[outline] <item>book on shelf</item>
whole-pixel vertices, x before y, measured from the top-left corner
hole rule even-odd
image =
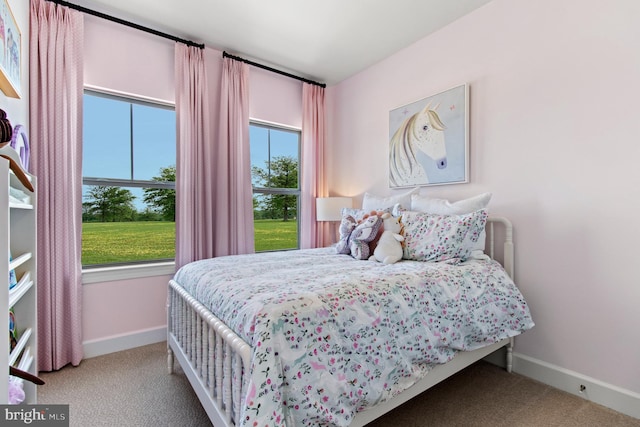
[[[11,269],[9,272],[9,289],[13,289],[18,283],[16,274],[15,269]],[[10,264],[13,260],[11,254],[9,254],[9,262]]]
[[[17,345],[18,341],[17,340],[17,335],[15,321],[15,316],[13,308],[12,307],[9,311],[9,337],[10,351],[14,351],[13,350]]]
[[[24,273],[23,273],[19,280],[17,281],[17,285],[15,285],[12,287],[10,287],[10,290],[13,290],[13,288],[19,288],[26,283],[30,281],[30,272],[28,271]],[[17,291],[18,289],[14,290]]]
[[[21,204],[30,204],[31,202],[31,198],[28,194],[21,190],[13,187],[14,186],[10,186],[9,191],[9,198],[12,203]]]

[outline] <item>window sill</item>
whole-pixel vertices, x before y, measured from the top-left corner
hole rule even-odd
[[[82,284],[89,284],[123,280],[156,276],[173,275],[175,272],[175,262],[160,262],[158,263],[133,265],[127,266],[108,267],[88,269],[82,271]]]

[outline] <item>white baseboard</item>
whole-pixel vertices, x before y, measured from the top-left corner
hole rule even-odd
[[[635,418],[640,418],[640,394],[624,389],[558,366],[521,354],[513,352],[513,371],[517,373],[564,391],[584,398],[595,403],[602,405]]]
[[[166,341],[167,337],[167,331],[166,327],[159,327],[150,329],[137,331],[129,334],[118,335],[100,339],[87,341],[83,342],[84,358],[90,358],[111,353],[130,349],[159,342]]]
[[[601,381],[561,367],[519,353],[513,352],[513,372],[531,378],[540,382],[591,401],[632,417],[640,419],[640,394]],[[109,337],[104,339],[87,341],[83,342],[84,350],[84,357],[89,358],[150,344],[166,341],[167,337],[166,327],[161,327],[139,331],[129,334]],[[504,367],[504,350],[501,349],[484,359]]]

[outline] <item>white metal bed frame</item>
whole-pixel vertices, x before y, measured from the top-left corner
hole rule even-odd
[[[251,347],[172,279],[169,283],[168,302],[168,371],[173,374],[175,357],[185,373],[214,426],[219,427],[230,427],[238,424],[246,383],[243,373],[248,372],[251,355]],[[512,372],[512,350],[515,339],[509,338],[483,348],[468,352],[460,352],[448,363],[435,366],[422,380],[392,399],[356,415],[351,426],[362,426],[374,420],[454,374],[502,347],[506,347],[506,371]],[[493,259],[502,259],[502,264],[510,277],[514,278],[514,254],[512,224],[505,217],[489,217],[487,224],[487,254]],[[501,255],[495,242],[496,236],[503,241]],[[502,230],[493,230],[497,223]]]

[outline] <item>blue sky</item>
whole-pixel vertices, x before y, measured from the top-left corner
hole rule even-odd
[[[100,96],[84,94],[83,160],[83,176],[89,177],[146,180],[150,180],[159,174],[161,167],[168,167],[176,164],[175,112],[171,109],[158,108],[142,104],[133,103],[133,130],[131,126],[131,111],[129,103]],[[142,189],[127,187],[136,197],[134,204],[138,210],[144,210],[145,206],[142,200],[143,194]],[[130,142],[132,135],[134,143],[132,151]],[[83,186],[83,193],[87,191],[87,186]]]
[[[134,143],[133,158],[133,178],[131,174],[132,159],[130,143],[130,104],[96,96],[84,95],[83,176],[110,178],[150,180],[153,176],[158,176],[161,167],[175,165],[175,112],[171,110],[161,109],[133,103],[133,139]]]
[[[267,128],[263,126],[255,125],[250,126],[251,163],[252,167],[255,166],[265,169],[267,160],[269,159],[269,154],[272,158],[286,156],[292,157],[295,159],[299,158],[299,132],[280,129]]]

